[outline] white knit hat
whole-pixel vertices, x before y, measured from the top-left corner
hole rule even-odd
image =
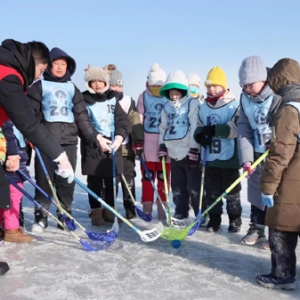
[[[103,93],[109,89],[109,82],[110,78],[109,75],[109,71],[100,67],[92,67],[89,63],[88,68],[85,69],[86,73],[85,74],[84,79],[86,83],[86,86],[89,92],[94,94],[95,92],[94,90],[90,88],[89,83],[91,81],[101,81],[105,83],[106,85],[102,91],[100,92]]]
[[[151,68],[151,69],[148,74],[148,82],[149,86],[158,85],[163,86],[166,80],[166,74],[160,67],[158,63],[154,63]]]
[[[161,97],[164,97],[169,98],[169,90],[173,89],[177,89],[185,91],[185,94],[181,96],[183,96],[183,97],[187,95],[188,89],[188,83],[186,75],[180,70],[176,71],[174,71],[169,74],[166,80],[165,85],[161,88],[160,93]]]
[[[200,89],[201,85],[201,80],[198,74],[196,73],[192,73],[187,76],[188,84],[191,85],[197,85]]]

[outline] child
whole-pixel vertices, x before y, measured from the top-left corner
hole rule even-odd
[[[105,201],[112,207],[114,207],[114,203],[112,163],[112,158],[111,149],[115,148],[116,176],[117,185],[120,180],[119,175],[123,173],[122,151],[121,144],[127,138],[129,130],[129,124],[127,116],[117,100],[114,96],[115,92],[109,90],[109,75],[107,71],[101,68],[93,67],[89,64],[85,74],[85,80],[87,89],[83,94],[93,126],[100,135],[99,140],[102,150],[101,154],[97,160],[93,160],[90,155],[90,152],[85,141],[81,140],[81,156],[82,174],[87,176],[88,187],[96,194],[100,196],[103,186],[103,181],[105,184]],[[114,222],[114,215],[108,210],[102,208],[100,202],[89,196],[90,210],[89,216],[91,219],[92,225],[96,226],[105,225],[106,222],[110,223]],[[112,141],[112,134],[114,130],[114,141]]]
[[[76,166],[78,135],[86,140],[90,148],[94,150],[95,158],[99,155],[100,147],[99,143],[96,137],[96,133],[92,127],[84,101],[83,96],[71,80],[71,76],[75,73],[76,68],[76,64],[75,60],[59,48],[53,48],[50,52],[52,63],[52,68],[49,68],[44,72],[42,80],[38,81],[31,86],[28,93],[32,105],[36,113],[49,131],[61,145],[69,158],[74,171]],[[70,184],[66,179],[55,176],[55,166],[49,161],[44,153],[41,154],[52,182],[55,180],[55,184],[57,195],[61,204],[62,208],[71,214],[74,191],[74,182]],[[36,182],[48,195],[52,194],[46,177],[40,163],[39,159],[35,156],[35,170]],[[31,230],[40,232],[48,226],[47,217],[40,208],[35,207],[35,222]],[[42,205],[48,211],[52,202],[44,196],[36,188],[35,195],[36,201]],[[58,218],[62,221],[61,213],[57,211]],[[56,225],[59,229],[63,229],[60,225]]]
[[[262,162],[254,171],[250,169],[253,162],[257,160],[266,150],[266,143],[268,143],[271,137],[271,130],[267,121],[267,114],[271,112],[278,102],[278,97],[275,98],[272,91],[266,82],[267,76],[267,70],[263,59],[257,56],[252,56],[244,59],[239,70],[239,79],[241,87],[243,88],[240,103],[241,106],[239,119],[237,124],[238,128],[238,142],[240,162],[244,171],[248,171],[250,176],[248,179],[248,200],[251,204],[250,227],[247,233],[242,239],[243,244],[251,246],[260,243],[262,248],[268,248],[268,244],[265,235],[265,206],[262,201],[259,187],[261,170],[264,167]]]
[[[195,215],[197,215],[199,208],[199,200],[201,173],[199,166],[199,145],[193,140],[193,135],[198,123],[199,101],[193,98],[187,97],[188,91],[188,84],[187,79],[182,71],[170,72],[165,84],[160,91],[161,97],[165,97],[169,100],[164,106],[161,117],[161,123],[159,127],[160,133],[159,137],[160,149],[158,154],[160,157],[169,155],[171,159],[171,185],[173,196],[173,200],[176,205],[174,218],[179,219],[183,219],[188,218],[189,212],[189,198],[190,198]]]
[[[274,134],[270,144],[269,153],[264,165],[261,176],[260,189],[262,193],[262,203],[267,206],[265,223],[269,228],[269,244],[271,252],[271,259],[272,269],[270,274],[257,276],[257,282],[264,287],[276,289],[287,289],[291,290],[296,288],[300,285],[296,280],[296,249],[298,237],[300,234],[300,182],[299,177],[300,155],[299,147],[300,139],[300,127],[299,123],[300,115],[300,65],[294,60],[285,58],[280,60],[269,70],[267,78],[268,84],[277,95],[281,96],[281,104],[271,123]]]
[[[204,187],[205,191],[204,200],[204,206],[208,207],[240,176],[239,172],[240,166],[239,167],[236,136],[237,138],[237,129],[236,124],[238,117],[239,102],[235,98],[233,94],[227,87],[226,73],[219,67],[214,67],[209,72],[205,84],[207,91],[207,97],[204,102],[200,107],[199,113],[201,126],[198,127],[194,135],[197,142],[207,149],[205,180]],[[228,232],[239,232],[242,223],[241,218],[242,209],[240,199],[241,184],[237,184],[234,189],[225,196],[227,205],[226,207],[229,219],[229,223]],[[217,232],[220,228],[223,202],[221,201],[209,211],[209,221],[205,229],[210,232]],[[203,150],[202,148],[202,160],[204,159]]]
[[[203,103],[203,96],[200,95],[201,80],[198,74],[196,73],[192,73],[187,76],[187,78],[189,87],[189,91],[188,95],[193,98],[197,99],[201,102],[199,103]]]
[[[15,171],[19,169],[26,173],[29,177],[29,173],[26,166],[27,160],[28,158],[25,149],[26,146],[25,141],[21,133],[15,128],[10,120],[8,120],[3,124],[2,129],[4,135],[7,141],[7,149],[6,172],[6,176],[8,177],[16,183],[22,188],[24,179],[19,176]],[[4,237],[4,241],[8,242],[27,243],[31,242],[34,238],[32,236],[24,234],[21,228],[19,223],[20,205],[22,197],[22,193],[11,184],[10,185],[11,209],[0,209],[0,225],[4,219],[5,234]]]
[[[121,106],[127,115],[130,123],[131,131],[129,136],[123,141],[122,146],[122,150],[123,166],[124,170],[123,174],[134,198],[136,198],[135,193],[135,153],[138,157],[142,153],[143,149],[144,135],[143,129],[138,112],[137,112],[134,100],[129,96],[123,95],[123,78],[121,72],[118,71],[114,65],[109,65],[107,70],[110,70],[110,84],[109,89],[114,91],[114,95]],[[136,217],[135,208],[128,191],[122,179],[121,183],[123,195],[123,202],[126,213],[126,218],[131,219]]]
[[[160,124],[162,108],[168,101],[167,99],[160,96],[160,90],[164,84],[166,79],[166,74],[157,63],[154,63],[151,68],[148,74],[148,79],[146,85],[146,90],[139,96],[137,106],[141,121],[144,127],[144,158],[146,166],[148,169],[153,183],[157,178],[157,189],[162,201],[166,207],[166,202],[162,169],[162,165],[158,156],[159,148],[159,124]],[[154,191],[146,172],[142,167],[142,199],[143,211],[152,215]],[[164,211],[157,197],[156,204],[157,204],[158,218],[162,220],[166,218]],[[168,186],[169,189],[170,167],[170,160],[167,156],[166,170],[167,174]]]

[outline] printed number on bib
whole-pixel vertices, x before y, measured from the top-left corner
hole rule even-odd
[[[212,141],[212,142],[209,147],[209,153],[217,154],[221,153],[221,140],[219,139],[215,139],[213,140]]]
[[[114,113],[115,109],[115,105],[111,105],[109,104],[107,105],[108,109],[109,114],[110,113]]]
[[[51,106],[50,107],[50,116],[68,116],[68,109],[67,107]]]
[[[161,119],[159,118],[154,117],[150,117],[149,122],[150,122],[149,127],[152,128],[157,128],[161,121]]]

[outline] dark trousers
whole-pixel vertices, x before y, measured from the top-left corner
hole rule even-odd
[[[189,207],[189,198],[191,198],[192,205],[195,215],[197,215],[199,210],[200,183],[201,179],[201,171],[198,160],[196,162],[185,159],[178,161],[171,159],[171,185],[173,197],[173,200],[176,206],[175,211],[176,214],[188,215]]]
[[[265,210],[262,210],[257,207],[253,205],[251,205],[251,211],[250,218],[250,222],[253,224],[265,225],[266,208]]]
[[[204,188],[205,186],[204,199],[204,207],[209,207],[236,179],[240,177],[239,170],[237,169],[231,169],[211,167],[207,167],[205,173],[205,181]],[[234,187],[225,197],[227,205],[226,208],[228,214],[238,215],[242,213],[242,208],[240,198],[241,185],[240,183]],[[209,214],[222,214],[223,210],[223,200],[220,200],[209,212]]]
[[[66,211],[71,212],[74,192],[75,182],[73,181],[70,185],[67,181],[67,179],[61,177],[55,174],[55,166],[52,161],[49,161],[46,155],[41,152],[41,155],[44,162],[50,178],[56,190],[56,193],[60,202],[62,206]],[[50,187],[39,160],[37,156],[35,156],[35,176],[36,182],[48,195],[52,195]],[[66,153],[75,173],[76,162],[77,156],[77,145],[61,145]],[[35,197],[36,201],[42,205],[45,209],[49,210],[51,205],[51,201],[43,195],[36,189],[35,192]],[[36,211],[40,209],[36,207]]]
[[[92,190],[95,194],[101,197],[102,192],[104,187],[104,195],[105,193],[104,199],[106,203],[112,207],[114,207],[114,195],[113,178],[111,177],[105,177],[89,175],[87,177],[87,184],[88,188]],[[101,203],[90,195],[88,195],[89,200],[90,208],[93,209],[101,208]],[[117,175],[116,178],[116,185],[118,185],[119,179],[119,175]],[[116,196],[118,191],[118,186],[116,186]]]
[[[135,168],[135,157],[133,156],[124,156],[123,159],[123,168],[124,172],[123,174],[127,183],[128,186],[135,200],[136,197],[135,192],[135,179],[136,175]],[[130,195],[126,186],[122,178],[121,183],[122,190],[124,206],[126,209],[127,205],[129,207],[132,203],[132,201]]]
[[[269,229],[269,244],[271,252],[272,274],[278,277],[286,279],[290,277],[296,277],[296,252],[295,252],[298,240],[298,236],[300,236],[300,232],[286,232],[280,231],[270,228]]]

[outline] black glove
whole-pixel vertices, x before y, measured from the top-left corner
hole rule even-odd
[[[96,138],[90,142],[88,146],[88,150],[92,159],[96,160],[99,159],[102,153],[101,147],[99,142]]]
[[[212,142],[212,136],[207,136],[209,135],[204,134],[204,132],[201,133],[196,135],[198,136],[195,137],[196,142],[200,144],[205,148],[208,146],[210,146]]]
[[[135,142],[133,145],[134,151],[136,156],[139,158],[142,154],[144,150],[144,147],[143,142]]]
[[[205,136],[206,135],[210,137],[214,137],[215,135],[215,126],[204,126],[203,132]]]

